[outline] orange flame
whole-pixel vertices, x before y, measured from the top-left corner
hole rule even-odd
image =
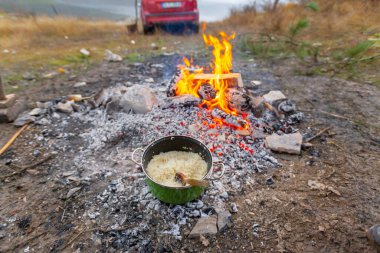
[[[194,78],[195,74],[199,74],[203,73],[203,68],[198,68],[192,69],[191,60],[184,58],[183,61],[184,65],[180,65],[179,67],[181,71],[181,78],[176,85],[176,95],[190,94],[196,97],[200,97],[198,93],[199,88],[206,82],[210,84],[216,92],[216,97],[210,100],[203,100],[201,106],[210,109],[217,108],[231,115],[239,115],[236,109],[229,107],[227,97],[227,92],[229,87],[227,79],[221,79],[219,75],[231,73],[232,67],[232,61],[233,57],[232,52],[232,44],[229,42],[235,38],[235,34],[228,36],[225,32],[220,32],[219,35],[220,38],[210,35],[203,34],[203,39],[207,47],[212,47],[214,59],[210,66],[215,77],[210,80],[195,80]],[[214,119],[215,123],[222,124],[222,119]],[[247,126],[241,128],[247,128]]]

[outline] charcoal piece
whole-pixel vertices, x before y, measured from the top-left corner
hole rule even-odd
[[[209,100],[207,101],[214,99],[216,96],[216,91],[212,86],[212,85],[208,83],[203,83],[205,84],[202,84],[198,91],[198,93],[203,100]]]
[[[199,98],[197,98],[192,95],[179,95],[181,96],[169,97],[165,99],[165,104],[161,106],[163,109],[173,107],[179,107],[196,106],[201,103],[201,99]]]
[[[295,112],[296,110],[296,106],[294,102],[290,100],[286,100],[279,103],[278,107],[277,107],[280,112],[289,113]]]
[[[182,73],[181,69],[177,69],[173,76],[172,77],[169,81],[167,87],[166,93],[167,97],[172,97],[176,96],[176,85],[181,78],[182,77]]]
[[[287,121],[287,122],[289,125],[293,125],[301,122],[304,118],[304,114],[301,112],[300,112],[290,115]]]
[[[243,90],[239,89],[229,89],[228,91],[227,98],[229,106],[229,107],[234,109],[241,113],[249,111],[252,108],[251,103],[251,99],[249,95]]]
[[[240,116],[236,116],[228,114],[221,110],[217,108],[214,108],[211,114],[213,116],[211,117],[223,119],[225,123],[229,124],[230,126],[238,128],[241,127],[245,127],[246,123]]]

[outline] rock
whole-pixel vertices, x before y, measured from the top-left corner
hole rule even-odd
[[[37,107],[41,109],[48,109],[52,108],[54,104],[52,103],[54,102],[49,101],[47,102],[36,102]]]
[[[252,201],[250,199],[246,199],[244,200],[246,204],[250,206],[251,204],[252,206]]]
[[[0,109],[5,109],[10,107],[14,105],[16,101],[16,97],[17,98],[15,94],[9,94],[5,96],[7,98],[4,100],[0,100]]]
[[[33,152],[33,156],[38,157],[41,155],[41,151],[38,150],[34,150]]]
[[[327,190],[339,196],[341,196],[341,193],[337,190],[334,188],[330,186],[328,186],[315,180],[308,180],[308,185],[311,189],[316,190]]]
[[[238,208],[236,204],[237,203],[231,203],[230,208],[231,206],[231,212],[233,213],[237,213],[238,212]]]
[[[198,123],[196,123],[188,126],[189,132],[194,134],[194,133],[198,132],[201,128],[201,125]]]
[[[227,192],[222,192],[224,193],[220,194],[220,197],[226,199],[227,199],[229,195],[228,194]]]
[[[301,150],[302,140],[302,136],[298,131],[297,133],[281,135],[273,134],[267,137],[266,138],[266,146],[270,149],[274,151],[292,154],[300,154]]]
[[[66,103],[59,102],[56,106],[56,110],[60,112],[67,113],[68,113],[68,114],[73,112],[74,110],[72,104],[74,102],[64,102]]]
[[[255,139],[262,139],[266,137],[267,135],[261,130],[255,129],[253,132],[252,137]]]
[[[0,109],[0,123],[6,123],[14,121],[18,116],[20,113],[26,110],[27,110],[27,103],[25,99],[21,98],[17,100],[16,100],[13,105],[8,108],[4,109]]]
[[[81,50],[80,48],[80,53],[83,55],[88,57],[88,55],[89,57],[91,53],[89,52],[91,51],[86,50],[88,49],[83,48]]]
[[[290,113],[296,111],[296,106],[294,102],[290,100],[286,100],[282,102],[278,105],[278,110],[283,112],[286,113]]]
[[[223,211],[218,213],[218,219],[217,224],[218,230],[219,232],[224,230],[231,222],[231,218],[232,216],[230,212],[228,211]]]
[[[120,101],[120,105],[123,110],[127,112],[128,112],[132,109],[135,113],[140,114],[144,114],[152,110],[153,106],[158,104],[158,101],[155,95],[151,90],[149,87],[140,85],[135,85],[129,88],[128,88],[127,92],[123,95]]]
[[[160,48],[156,45],[158,44],[152,43],[151,44],[151,48],[154,50],[158,50]]]
[[[154,83],[154,79],[152,78],[148,78],[144,80],[145,82],[150,83]]]
[[[121,56],[113,53],[110,50],[106,49],[105,52],[105,60],[109,61],[110,62],[119,62],[123,60]]]
[[[272,177],[266,179],[266,184],[269,185],[273,185],[274,183],[274,181]]]
[[[199,237],[201,235],[213,235],[217,233],[218,232],[217,225],[217,217],[214,215],[204,218],[200,218],[190,233],[189,236],[191,238]]]
[[[202,244],[206,247],[208,247],[210,244],[209,240],[202,235],[200,235],[200,240]]]
[[[280,91],[270,91],[270,92],[264,95],[263,98],[264,98],[266,102],[272,103],[276,101],[286,99],[286,96]]]
[[[263,83],[261,81],[257,80],[252,80],[250,83],[251,85],[255,87],[255,86],[259,86]]]
[[[34,122],[36,118],[33,116],[32,116],[25,112],[25,113],[22,114],[18,116],[18,117],[13,123],[13,125],[20,127],[21,127],[28,123],[33,122]]]
[[[28,113],[30,116],[36,116],[44,114],[46,111],[43,109],[39,108],[35,108]]]
[[[23,74],[22,77],[24,80],[30,81],[35,79],[35,76],[29,72],[27,72]]]
[[[72,86],[76,88],[85,86],[88,84],[85,82],[78,82],[74,84],[74,85]]]

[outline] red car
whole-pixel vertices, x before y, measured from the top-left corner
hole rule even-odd
[[[200,32],[199,31],[199,13],[198,9],[197,0],[141,0],[140,7],[140,28],[139,30],[145,33],[153,32],[156,25],[171,25],[175,24],[184,25],[184,27],[189,28],[196,33]]]

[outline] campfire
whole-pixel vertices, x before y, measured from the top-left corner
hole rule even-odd
[[[250,108],[250,99],[243,90],[243,85],[240,73],[232,73],[232,45],[230,41],[235,38],[235,34],[229,35],[223,32],[219,32],[219,37],[204,34],[203,38],[207,47],[213,47],[212,53],[214,58],[209,68],[194,66],[191,59],[183,58],[183,64],[179,65],[179,70],[177,73],[176,79],[169,88],[168,95],[171,96],[190,95],[202,99],[199,107],[213,111],[211,115],[213,123],[208,125],[210,128],[225,125],[238,130],[249,129],[249,122],[246,120],[247,112]],[[212,73],[204,73],[208,71]]]

